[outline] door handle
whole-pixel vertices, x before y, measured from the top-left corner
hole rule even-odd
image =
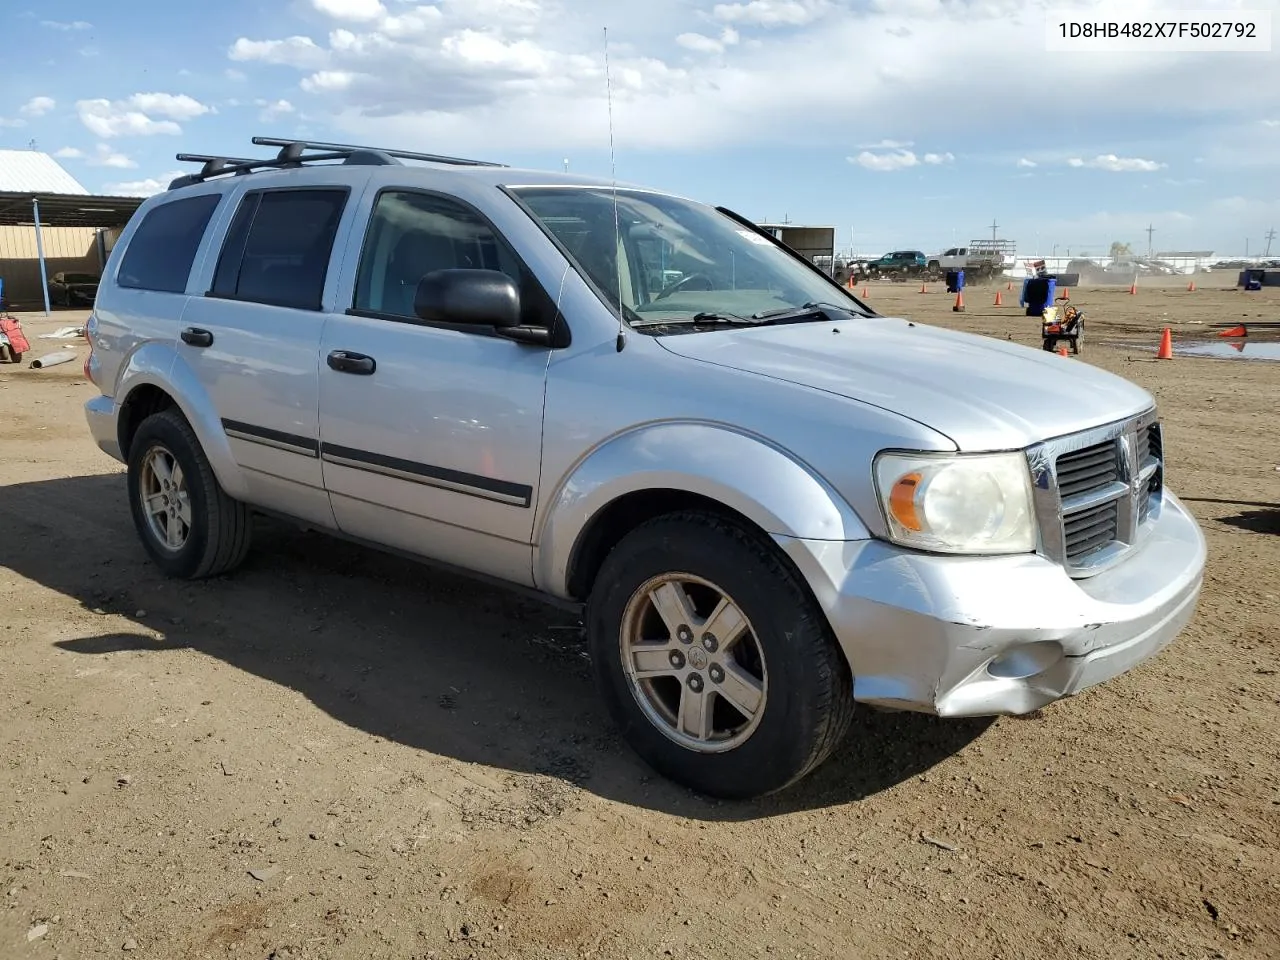
[[[342,350],[336,350],[329,353],[327,357],[327,365],[335,371],[360,375],[372,375],[377,367],[374,358],[365,355]]]
[[[183,342],[193,346],[202,347],[207,347],[212,345],[214,339],[212,332],[199,328],[190,327],[183,330],[180,335]]]

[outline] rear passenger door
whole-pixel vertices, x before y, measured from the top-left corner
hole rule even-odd
[[[352,185],[317,180],[318,171],[299,171],[289,185],[252,189],[252,182],[239,194],[220,250],[206,261],[207,294],[191,300],[180,323],[178,350],[214,404],[234,457],[244,473],[249,502],[330,528],[335,523],[323,485],[319,455],[318,402],[318,355],[335,250],[341,251],[354,204]]]

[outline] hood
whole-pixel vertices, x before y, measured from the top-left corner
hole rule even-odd
[[[1135,384],[1083,362],[1019,344],[893,318],[876,317],[828,323],[811,322],[754,328],[734,328],[661,337],[657,341],[673,354],[816,389],[883,408],[923,424],[947,436],[965,451],[1011,449],[1136,415],[1154,406],[1153,397]]]

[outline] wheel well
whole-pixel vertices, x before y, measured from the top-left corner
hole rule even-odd
[[[142,385],[131,391],[121,408],[118,424],[118,438],[122,454],[127,457],[133,439],[139,427],[146,418],[163,410],[176,406],[174,399],[161,388],[151,385]]]
[[[570,556],[567,588],[574,600],[585,600],[591,591],[597,574],[605,558],[626,534],[638,526],[658,516],[683,510],[695,509],[717,514],[741,526],[745,530],[767,539],[766,532],[743,514],[711,498],[686,491],[671,489],[653,489],[627,494],[610,503],[597,514],[579,536]]]

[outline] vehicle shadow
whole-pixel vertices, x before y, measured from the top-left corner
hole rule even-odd
[[[0,490],[0,566],[76,600],[88,611],[123,615],[138,622],[138,632],[114,631],[56,642],[62,649],[89,657],[127,650],[170,656],[175,649],[192,649],[298,693],[340,723],[418,750],[513,772],[557,777],[610,800],[702,820],[750,820],[860,800],[918,775],[962,749],[990,726],[991,720],[942,720],[914,714],[860,711],[847,742],[824,766],[791,789],[760,801],[726,804],[695,795],[652,773],[615,734],[594,693],[579,624],[574,613],[433,568],[271,521],[258,521],[254,551],[244,566],[231,576],[195,583],[165,580],[148,561],[136,537],[125,500],[123,473],[18,483]]]

